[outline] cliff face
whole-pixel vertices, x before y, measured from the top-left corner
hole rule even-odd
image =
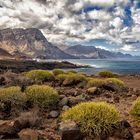
[[[72,56],[63,52],[63,51],[58,48],[47,41],[47,40],[44,36],[41,31],[35,28],[31,28],[27,29],[18,28],[16,29],[8,29],[0,30],[0,48],[6,51],[10,54],[14,56],[24,56],[28,58],[40,58],[57,59],[63,59],[72,58]]]

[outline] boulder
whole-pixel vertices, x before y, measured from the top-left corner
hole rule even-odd
[[[65,111],[69,109],[69,106],[63,106],[62,110]]]
[[[81,102],[85,101],[85,98],[80,95],[80,96],[73,97],[69,97],[68,100],[68,105],[71,106],[75,105]]]
[[[60,107],[67,105],[68,103],[68,99],[69,98],[65,97],[59,102],[59,106],[62,106]]]
[[[49,115],[51,118],[57,118],[59,116],[59,112],[57,111],[51,111]]]
[[[15,120],[0,120],[0,135],[14,135],[18,132],[20,131],[20,125],[19,121]]]
[[[134,140],[140,140],[140,133],[136,133],[134,136]]]
[[[61,140],[82,140],[82,135],[80,131],[80,129],[75,122],[71,121],[63,121],[65,122],[61,122],[60,125],[59,130],[61,138]]]
[[[130,123],[125,120],[123,120],[119,122],[117,126],[114,130],[114,132],[113,137],[118,138],[125,140],[125,139],[128,140],[133,140],[134,139],[133,136],[131,125],[129,124]]]
[[[92,87],[87,89],[87,93],[90,95],[95,95],[97,92],[97,87]]]
[[[28,129],[25,129],[21,130],[18,134],[18,135],[20,139],[21,140],[38,140],[39,138],[39,134],[36,130]]]
[[[120,88],[116,85],[112,83],[106,83],[108,84],[104,84],[101,86],[99,87],[101,88],[108,91],[116,92],[120,91]]]

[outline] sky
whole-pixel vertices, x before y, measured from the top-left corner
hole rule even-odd
[[[140,55],[140,0],[0,0],[0,29],[11,28],[36,28],[40,29],[49,41],[56,44],[65,44],[72,45],[76,44],[93,45],[100,48],[112,51],[120,51],[125,53],[129,53],[135,55]]]

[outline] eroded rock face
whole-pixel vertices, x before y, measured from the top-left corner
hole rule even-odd
[[[71,58],[71,56],[65,53],[55,46],[53,45],[49,42],[47,40],[40,30],[35,28],[21,29],[23,28],[17,28],[15,29],[6,29],[0,30],[0,48],[5,50],[9,53],[14,56],[24,57],[31,58],[49,58],[53,59],[66,58]]]
[[[61,122],[60,125],[59,129],[61,137],[61,140],[82,140],[82,136],[83,137],[80,131],[80,129],[75,122],[71,121],[63,121],[65,122]]]

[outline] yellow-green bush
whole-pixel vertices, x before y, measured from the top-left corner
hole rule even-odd
[[[90,87],[97,87],[102,85],[106,82],[104,80],[95,78],[96,79],[90,79],[87,84],[88,89]]]
[[[62,83],[68,76],[68,74],[60,74],[56,76],[56,80],[57,80]]]
[[[54,69],[53,72],[54,75],[56,76],[60,74],[64,74],[65,72],[63,70],[59,69]]]
[[[39,107],[48,108],[50,106],[56,105],[59,99],[59,96],[56,90],[49,86],[43,85],[31,85],[33,86],[29,86],[26,90],[25,92],[26,94],[27,99],[31,101],[35,104],[39,106]]]
[[[99,72],[98,75],[105,78],[112,78],[117,77],[117,74],[115,74],[109,71],[101,71],[103,72]]]
[[[26,73],[26,75],[27,77],[35,81],[42,81],[40,82],[46,81],[50,81],[54,80],[54,76],[53,73],[50,72],[46,70],[32,70]]]
[[[139,120],[140,120],[140,95],[133,104],[130,111],[130,114]]]
[[[94,135],[98,135],[98,136],[105,133],[109,133],[111,130],[113,125],[116,125],[119,119],[119,114],[115,107],[111,105],[104,102],[88,102],[86,103],[81,103],[73,107],[66,111],[62,114],[62,120],[70,120],[74,121],[81,126],[81,131],[86,134],[91,136]]]
[[[17,102],[24,101],[25,97],[25,94],[21,92],[21,91],[20,87],[16,86],[11,86],[13,87],[4,88],[0,88],[0,100],[3,101],[8,101]]]
[[[80,83],[81,82],[87,81],[87,77],[81,74],[76,73],[78,74],[69,73],[67,74],[61,74],[56,77],[56,79],[62,83],[64,82],[66,86],[67,85],[75,85]]]
[[[74,70],[69,70],[65,73],[70,74],[76,74],[78,72]]]
[[[109,78],[105,80],[107,84],[108,83],[112,83],[120,87],[121,88],[125,87],[125,83],[121,80],[116,78]]]

